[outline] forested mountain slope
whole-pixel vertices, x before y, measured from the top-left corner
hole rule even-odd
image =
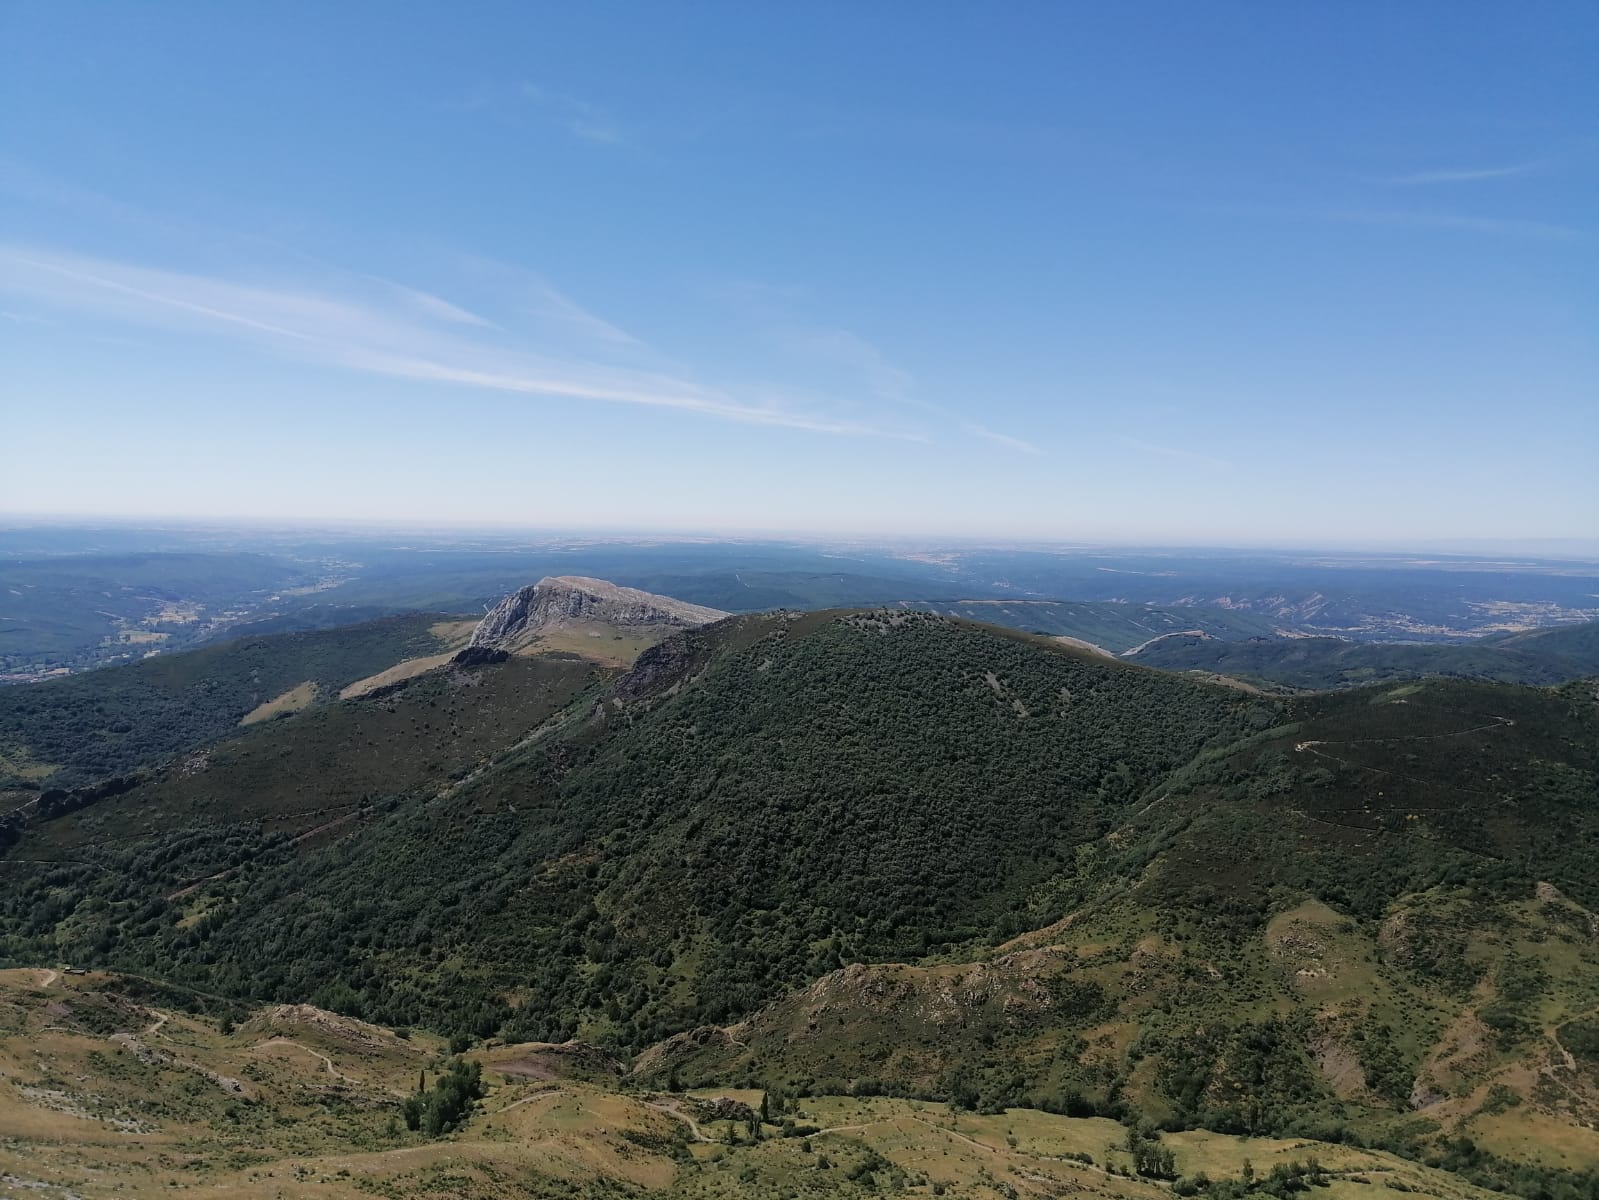
[[[72,924],[76,954],[103,944],[108,960],[252,994],[309,998],[391,1021],[453,1023],[547,1038],[582,1030],[634,1047],[701,1021],[739,1014],[849,958],[909,955],[1009,929],[1025,892],[1069,863],[1077,845],[1104,835],[1149,785],[1208,745],[1223,745],[1276,718],[1272,704],[993,630],[914,614],[737,617],[649,650],[577,736],[555,736],[515,753],[441,800],[412,802],[327,849],[242,875],[191,902],[207,911],[201,926],[140,917],[114,904]],[[82,868],[83,900],[106,889],[106,872]],[[155,890],[184,881],[157,873],[143,885]],[[289,738],[303,717],[277,723]],[[205,873],[185,859],[184,879]]]
[[[1599,1114],[1599,917],[1599,707],[1592,682],[1548,690],[1444,679],[1292,698],[1260,697],[935,614],[880,611],[738,616],[661,642],[619,676],[590,666],[566,678],[549,659],[486,665],[478,683],[420,680],[402,693],[279,719],[232,746],[216,780],[166,779],[144,804],[125,797],[34,829],[6,862],[0,956],[17,963],[65,955],[255,1000],[308,1001],[366,1019],[511,1040],[580,1038],[631,1055],[640,1081],[928,1096],[986,1109],[1020,1103],[1231,1131],[1373,1139],[1414,1154],[1451,1155],[1458,1131],[1484,1146],[1470,1168],[1491,1185],[1566,1166],[1527,1149],[1553,1137],[1581,1161],[1599,1161],[1588,1126]],[[363,790],[314,750],[340,712],[356,744],[466,726],[476,695],[499,697],[482,762],[399,771],[335,838],[297,842],[270,828],[250,794],[290,795],[293,772],[273,774],[273,759],[325,764],[303,779],[307,789]]]
[[[80,788],[213,741],[245,723],[272,719],[369,690],[381,691],[442,666],[469,641],[486,649],[556,651],[621,666],[678,626],[712,621],[725,613],[592,580],[547,579],[512,594],[482,620],[414,613],[325,628],[276,631],[270,622],[245,635],[205,648],[44,682],[0,688],[0,812],[32,800],[31,790]]]
[[[1599,915],[1599,869],[1599,702],[1593,682],[1551,691],[1438,681],[1291,701],[1281,724],[1175,773],[1109,835],[1079,849],[1071,866],[1030,892],[1025,934],[986,950],[890,964],[846,966],[731,1026],[688,1031],[639,1057],[634,1070],[656,1084],[743,1080],[783,1089],[937,1095],[984,1110],[1022,1103],[1072,1113],[1098,1112],[1239,1133],[1309,1136],[1389,1145],[1525,1194],[1580,1194],[1589,1184],[1558,1172],[1599,1162]]]
[[[228,732],[254,710],[283,696],[290,709],[334,698],[343,686],[411,657],[438,652],[450,644],[454,630],[438,614],[415,614],[335,629],[248,637],[180,654],[158,656],[135,663],[39,683],[0,688],[0,785],[44,781],[48,787],[71,786],[99,779],[174,754]]]
[[[100,846],[129,846],[150,839],[203,845],[218,832],[239,846],[259,846],[278,838],[331,840],[359,829],[361,823],[413,796],[431,794],[486,766],[536,731],[580,695],[601,688],[617,671],[571,656],[541,656],[462,666],[455,663],[368,697],[316,706],[299,714],[245,728],[234,736],[120,780],[115,794],[97,795],[103,788],[44,794],[40,799],[51,819],[30,822],[28,854],[75,855]]]

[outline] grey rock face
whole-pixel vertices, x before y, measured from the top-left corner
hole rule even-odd
[[[547,577],[510,595],[486,615],[474,631],[469,645],[473,647],[500,648],[526,640],[542,630],[591,621],[617,627],[693,628],[724,618],[725,612],[586,577]]]

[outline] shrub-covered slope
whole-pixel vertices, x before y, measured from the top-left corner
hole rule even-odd
[[[54,806],[60,816],[30,823],[20,855],[74,856],[83,848],[187,838],[194,831],[222,824],[252,838],[305,834],[316,828],[347,835],[363,814],[391,809],[406,797],[432,794],[490,763],[587,690],[597,688],[617,673],[576,657],[519,657],[467,667],[452,664],[377,695],[325,705],[240,731],[238,735],[129,778],[127,790],[88,803],[82,793],[69,794]]]
[[[206,742],[233,729],[252,709],[307,683],[321,697],[336,696],[340,688],[408,658],[437,652],[443,643],[431,628],[441,621],[438,615],[416,614],[327,630],[248,637],[185,653],[158,656],[135,663],[39,683],[0,688],[0,783],[47,781],[47,786],[72,786],[128,770]]]
[[[1123,825],[1078,851],[1073,864],[1030,894],[1029,932],[982,953],[842,968],[731,1026],[686,1031],[638,1058],[634,1071],[655,1083],[754,1080],[771,1087],[935,1096],[987,1110],[1020,1103],[1078,1113],[1099,1112],[1238,1133],[1294,1134],[1381,1143],[1450,1163],[1482,1184],[1541,1194],[1573,1194],[1588,1185],[1558,1172],[1599,1162],[1599,1039],[1599,867],[1599,708],[1592,683],[1548,691],[1443,681],[1294,700],[1278,726],[1177,772]],[[1042,924],[1057,906],[1072,910],[1063,920]]]

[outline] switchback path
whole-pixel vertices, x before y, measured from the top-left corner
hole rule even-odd
[[[695,1119],[676,1106],[665,1102],[653,1101],[643,1101],[646,1106],[671,1116],[683,1122],[688,1126],[696,1141],[707,1143],[717,1140],[706,1135]]]
[[[340,1072],[328,1056],[296,1040],[279,1036],[267,1040],[257,1044],[256,1049],[279,1045],[285,1045],[295,1048],[320,1060],[329,1074],[350,1084],[358,1084],[358,1081]]]

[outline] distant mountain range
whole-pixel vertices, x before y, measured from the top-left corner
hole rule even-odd
[[[238,636],[319,629],[419,611],[479,615],[527,582],[544,577],[591,577],[728,612],[905,604],[948,608],[983,601],[1060,605],[1039,627],[1122,652],[1158,632],[1197,627],[1216,636],[1314,635],[1365,641],[1449,642],[1486,634],[1599,619],[1599,563],[1572,559],[1479,559],[1457,554],[1430,557],[1251,551],[954,546],[498,534],[271,532],[255,531],[116,528],[0,528],[0,683],[31,680],[164,654]],[[1164,626],[1157,611],[1197,614]],[[1027,628],[1025,621],[992,615],[986,618]]]

